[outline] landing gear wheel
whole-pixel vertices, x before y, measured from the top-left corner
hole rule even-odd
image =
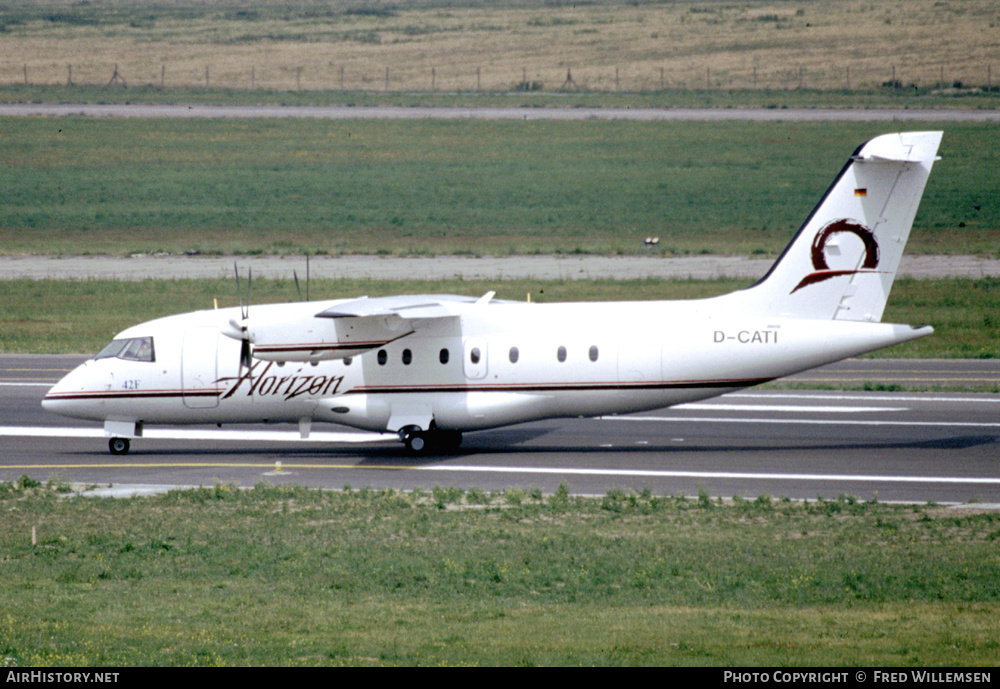
[[[109,451],[114,455],[125,455],[129,452],[130,446],[130,441],[126,438],[119,438],[115,437],[110,439],[109,444]]]
[[[462,441],[462,433],[458,431],[434,430],[425,431],[415,428],[402,434],[402,439],[408,451],[413,454],[428,454],[434,452],[453,452],[457,450]]]
[[[421,431],[408,432],[404,436],[403,441],[408,451],[414,454],[422,454],[428,451],[430,447],[429,439],[427,434]]]

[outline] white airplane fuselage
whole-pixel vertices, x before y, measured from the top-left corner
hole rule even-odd
[[[48,392],[42,406],[60,415],[103,421],[113,453],[127,452],[129,443],[115,438],[141,437],[144,424],[294,422],[307,435],[314,421],[398,433],[411,449],[422,451],[432,439],[453,447],[459,433],[548,418],[624,414],[708,398],[931,334],[932,328],[880,323],[882,314],[941,139],[940,131],[882,135],[858,147],[769,273],[753,287],[712,298],[682,301],[540,303],[495,301],[492,292],[478,299],[447,295],[409,295],[245,307],[194,312],[151,321],[123,331],[97,356],[74,370]]]
[[[153,423],[215,423],[327,421],[375,431],[397,431],[409,425],[425,426],[432,419],[438,429],[478,430],[543,418],[630,413],[708,398],[928,334],[929,330],[881,323],[806,320],[714,313],[713,299],[678,302],[457,304],[455,318],[438,319],[399,339],[355,357],[307,363],[253,360],[249,368],[239,367],[240,343],[221,334],[230,320],[239,316],[239,309],[209,310],[159,319],[125,330],[119,338],[152,337],[156,350],[156,361],[132,361],[109,357],[86,362],[50,391],[44,406],[55,413],[78,418]],[[253,306],[254,317],[266,320],[271,312],[284,318],[297,311],[304,320],[339,301]]]

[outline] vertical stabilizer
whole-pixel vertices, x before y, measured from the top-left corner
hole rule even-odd
[[[860,321],[880,321],[922,195],[942,137],[942,132],[914,132],[883,135],[869,141],[857,149],[785,251],[764,278],[743,294],[757,309],[774,316]]]

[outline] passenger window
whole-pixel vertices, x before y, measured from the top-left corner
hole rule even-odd
[[[592,362],[597,362],[599,355],[599,351],[597,345],[589,347],[589,357]]]
[[[517,347],[511,347],[509,351],[509,359],[511,363],[517,363],[519,356],[519,351]]]
[[[472,348],[470,352],[470,359],[471,363],[476,364],[480,363],[481,354],[479,348]]]
[[[383,349],[378,351],[377,356],[377,360],[378,364],[384,366],[387,362],[387,355],[386,350]]]
[[[447,364],[449,360],[449,351],[446,347],[440,350],[439,356],[439,360],[441,364]]]
[[[402,363],[405,365],[409,365],[412,361],[412,353],[410,349],[404,349],[402,353]]]
[[[559,362],[565,362],[567,357],[567,351],[565,346],[560,346],[557,351],[557,358]]]
[[[346,366],[350,366],[353,360],[353,357],[345,357],[343,360],[343,364]]]

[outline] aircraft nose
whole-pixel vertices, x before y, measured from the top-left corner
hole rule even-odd
[[[85,362],[66,375],[47,392],[41,403],[42,408],[47,411],[58,415],[77,418],[89,418],[92,416],[88,412],[93,405],[88,399],[87,393],[88,389],[87,383],[89,376],[88,366],[89,362]]]

